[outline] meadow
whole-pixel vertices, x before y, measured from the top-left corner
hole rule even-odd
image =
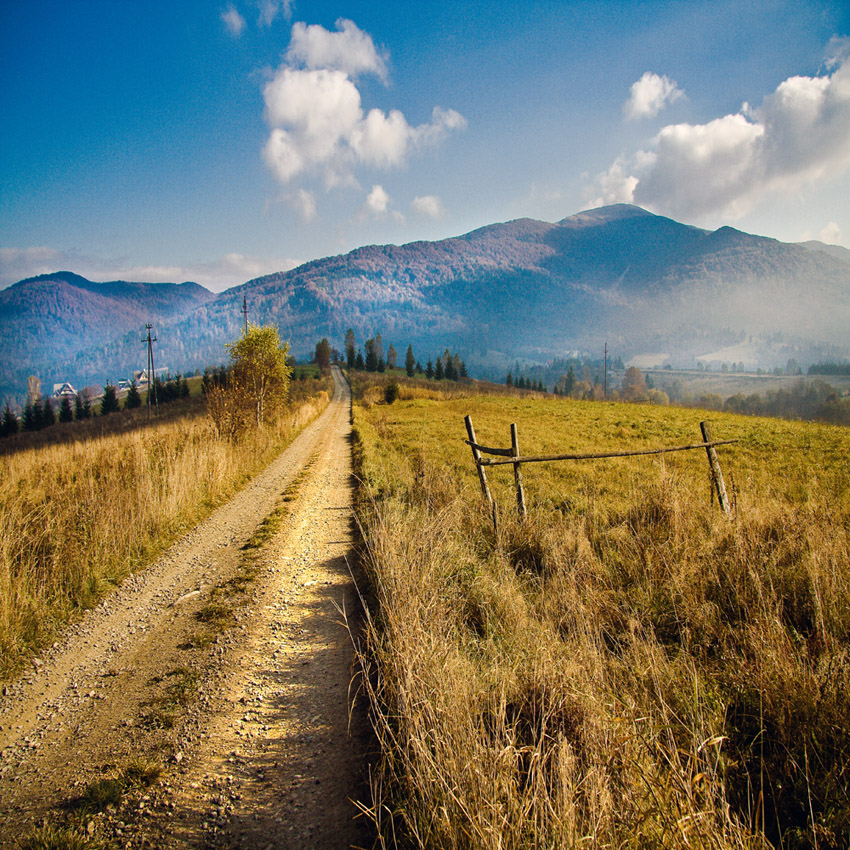
[[[144,568],[181,535],[226,500],[274,458],[327,404],[332,381],[316,378],[293,381],[288,406],[276,424],[248,432],[237,442],[218,439],[201,397],[170,404],[148,424],[146,411],[129,411],[5,439],[0,462],[0,648],[0,680],[14,674],[28,658],[52,641],[62,626],[95,603],[129,574]]]
[[[363,529],[369,627],[360,659],[382,747],[368,811],[386,845],[447,848],[605,847],[846,848],[850,835],[850,431],[837,427],[672,408],[565,400],[401,381],[399,401],[386,405],[380,384],[356,384],[355,457],[359,478],[358,510]],[[491,467],[487,473],[499,508],[497,532],[485,507],[462,422],[470,413],[480,444],[508,447],[510,422],[517,423],[521,455],[635,449],[700,442],[699,421],[710,417],[715,439],[739,439],[739,444],[718,449],[735,513],[730,521],[713,501],[705,453],[524,465],[528,518],[517,517],[511,466]]]

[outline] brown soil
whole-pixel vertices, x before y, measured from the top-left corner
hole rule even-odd
[[[65,829],[97,846],[184,848],[349,848],[372,844],[354,801],[366,799],[365,777],[370,741],[364,708],[352,699],[354,653],[345,618],[355,630],[359,608],[353,580],[349,391],[339,371],[335,369],[335,394],[327,410],[268,468],[232,500],[179,541],[155,564],[126,582],[33,665],[32,674],[6,686],[0,707],[0,847],[14,847],[34,833]],[[272,531],[264,520],[275,513],[280,521]],[[120,789],[104,802],[102,791]]]

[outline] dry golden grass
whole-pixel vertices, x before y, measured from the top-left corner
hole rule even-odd
[[[274,457],[328,403],[327,383],[309,381],[294,385],[295,395],[285,415],[273,426],[249,432],[239,443],[219,439],[200,406],[181,417],[130,430],[89,436],[79,441],[22,449],[0,458],[0,524],[0,678],[10,675],[24,659],[52,638],[58,626],[93,603],[110,587],[151,561],[181,534],[225,500]]]
[[[480,442],[505,446],[510,422],[518,422],[522,454],[698,443],[698,411],[484,396],[436,401],[419,399],[355,408],[360,497],[373,599],[364,685],[370,691],[383,754],[370,811],[387,846],[401,833],[414,846],[436,848],[614,847],[844,848],[850,835],[850,431],[822,426],[716,415],[712,420],[717,438],[742,438],[742,445],[720,453],[739,511],[731,523],[710,502],[705,453],[525,467],[529,518],[515,517],[510,466],[489,471],[501,512],[497,536],[484,509],[461,418],[471,412]]]

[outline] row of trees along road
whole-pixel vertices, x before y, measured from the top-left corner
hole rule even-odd
[[[345,337],[345,358],[348,369],[372,372],[383,372],[387,369],[398,369],[398,353],[391,343],[384,358],[383,341],[380,333],[366,340],[364,344],[365,354],[358,348],[353,330],[349,328]],[[457,380],[468,377],[466,366],[457,353],[453,354],[447,349],[432,361],[430,359],[424,369],[414,354],[411,344],[407,346],[404,365],[408,377],[413,377],[417,374],[438,380]]]

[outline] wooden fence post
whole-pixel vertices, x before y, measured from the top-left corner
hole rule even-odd
[[[520,463],[513,463],[515,482],[517,503],[519,514],[523,519],[527,515]],[[517,426],[513,422],[510,427],[511,429],[511,445],[513,457],[519,457]]]
[[[480,461],[481,456],[477,446],[477,442],[470,415],[466,415],[464,419],[471,447],[483,494],[487,501],[492,517],[494,532],[496,531],[497,522],[496,517],[496,507],[489,488],[484,468]]]
[[[713,446],[707,446],[706,450],[710,467],[711,474],[720,507],[728,517],[731,517],[731,510],[717,454]],[[712,443],[712,438],[711,431],[708,422],[702,421],[699,426],[705,443]]]

